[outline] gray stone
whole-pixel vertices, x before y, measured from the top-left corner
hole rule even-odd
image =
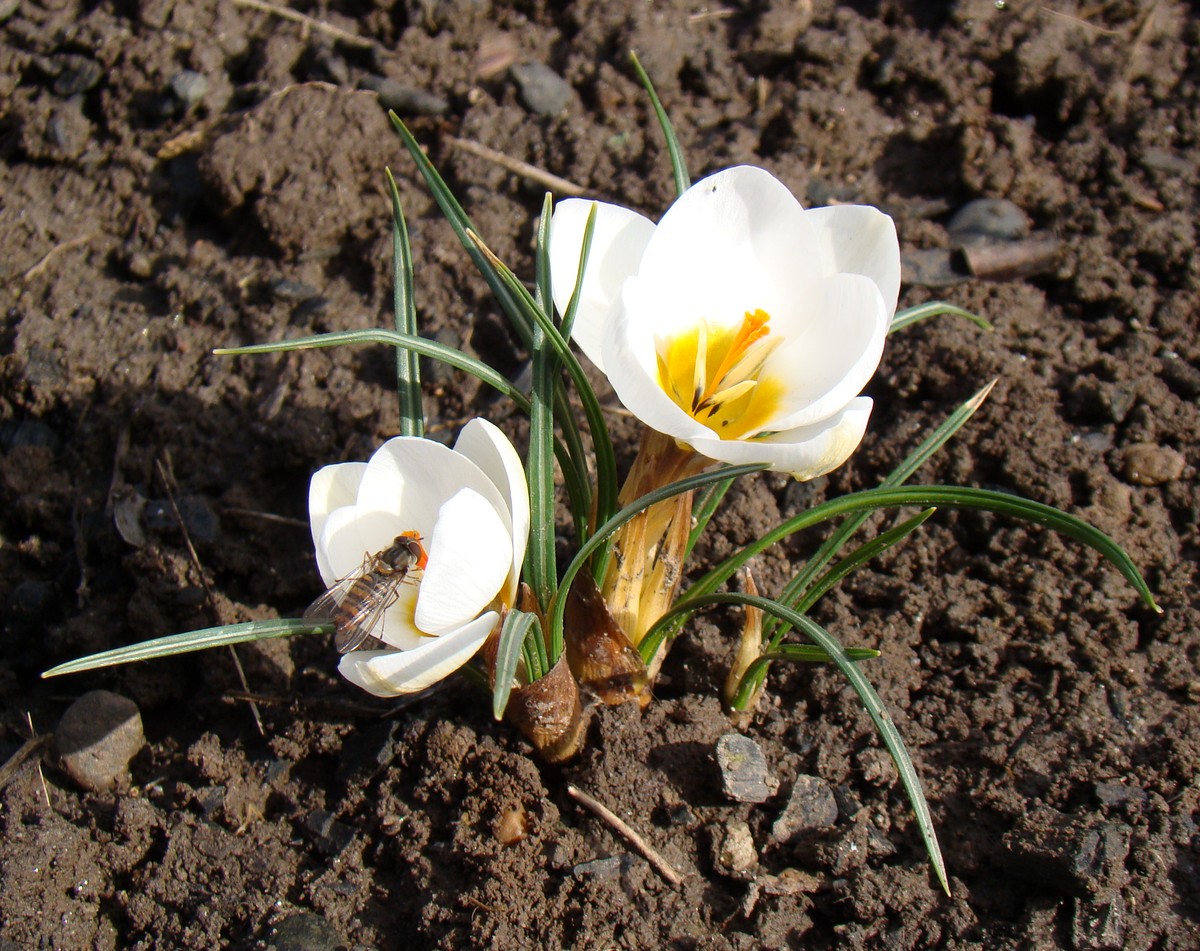
[[[838,808],[835,795],[830,785],[818,777],[803,774],[795,777],[788,801],[772,828],[772,836],[776,841],[785,843],[805,834],[826,829],[834,825],[838,817]]]
[[[315,810],[304,819],[304,826],[313,836],[318,849],[327,856],[335,856],[346,849],[353,841],[356,833],[355,828],[337,820],[331,813],[323,810]]]
[[[1139,787],[1116,782],[1097,782],[1094,788],[1097,799],[1103,804],[1110,807],[1131,806],[1144,806],[1148,800],[1147,792]]]
[[[637,861],[633,855],[626,855],[595,859],[577,864],[572,868],[571,873],[574,877],[582,879],[612,879],[629,870]]]
[[[571,86],[555,72],[542,63],[534,62],[513,65],[510,69],[510,74],[518,87],[519,100],[526,109],[538,115],[555,116],[563,112],[570,103],[573,93]]]
[[[269,951],[331,951],[344,946],[344,941],[336,927],[322,917],[310,912],[301,912],[284,919],[274,926],[268,946]]]
[[[721,773],[723,789],[730,799],[741,802],[760,803],[766,801],[777,788],[777,784],[770,775],[765,756],[754,741],[742,734],[730,733],[721,737],[716,744],[716,760]]]
[[[63,715],[55,734],[55,747],[62,769],[72,780],[85,789],[96,791],[104,791],[128,782],[128,764],[143,746],[145,741],[140,713],[136,704],[123,696],[104,690],[88,692],[74,702]]]
[[[209,89],[208,79],[202,74],[191,70],[184,70],[174,75],[170,82],[170,90],[185,107],[190,108],[202,101]]]
[[[402,116],[440,116],[449,112],[450,104],[446,99],[430,91],[406,85],[388,78],[376,76],[367,76],[359,83],[363,88],[376,92],[381,106]]]
[[[1011,241],[1027,237],[1030,232],[1030,222],[1025,213],[1013,203],[1005,199],[985,199],[971,201],[958,210],[947,224],[948,234],[955,244],[966,245],[984,242]]]

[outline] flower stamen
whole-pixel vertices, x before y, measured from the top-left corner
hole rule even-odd
[[[658,343],[657,352],[660,385],[676,404],[693,418],[711,428],[722,438],[735,439],[758,433],[773,414],[784,388],[778,380],[762,375],[767,359],[783,339],[770,336],[769,315],[761,309],[746,312],[740,324],[731,328],[716,326],[701,318],[692,328]]]

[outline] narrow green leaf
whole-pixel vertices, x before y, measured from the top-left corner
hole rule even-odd
[[[488,284],[498,303],[527,347],[532,345],[532,325],[527,314],[519,307],[511,292],[489,264],[469,235],[475,229],[469,217],[409,130],[394,112],[388,113],[390,119],[444,215],[478,270]]]
[[[562,654],[563,622],[567,600],[565,596],[578,573],[597,550],[604,545],[614,532],[644,509],[658,502],[726,479],[761,471],[767,467],[766,463],[721,467],[684,478],[647,494],[625,506],[598,528],[593,536],[578,551],[563,574],[550,616],[551,655],[557,657]]]
[[[330,622],[319,622],[298,618],[284,618],[270,621],[257,621],[221,626],[153,639],[91,655],[61,664],[43,673],[42,679],[89,670],[260,640],[304,634],[331,634],[335,626]]]
[[[522,655],[527,635],[537,622],[537,615],[516,610],[508,611],[500,631],[496,662],[495,684],[493,694],[493,713],[496,720],[502,719],[510,696],[518,663]]]
[[[951,894],[941,851],[921,783],[901,736],[881,699],[850,654],[833,635],[816,622],[770,599],[743,594],[729,593],[708,595],[689,603],[688,608],[720,604],[735,604],[759,608],[780,618],[800,630],[817,646],[829,655],[853,687],[871,718],[884,744],[896,765],[937,879],[946,894]]]
[[[582,285],[593,242],[599,204],[593,201],[585,227],[581,249],[580,259],[572,295],[562,319],[560,326],[560,333],[565,342],[570,340],[581,297],[580,290]]]
[[[803,615],[826,593],[859,567],[905,538],[919,527],[935,512],[936,508],[930,507],[860,546],[832,567],[810,588],[795,606],[795,610]]]
[[[248,355],[358,344],[382,344],[407,349],[424,356],[428,356],[468,373],[507,396],[528,414],[531,408],[530,399],[504,376],[483,362],[469,356],[456,349],[425,338],[381,329],[336,332],[292,340],[250,345],[233,348],[220,348],[213,351],[214,355]],[[575,463],[566,447],[556,438],[554,451],[567,480],[568,490],[576,498],[570,479],[574,478],[573,469]]]
[[[689,556],[703,534],[735,480],[729,479],[708,487],[697,500],[693,508],[693,526],[689,536],[685,551],[684,560]]]
[[[550,345],[539,321],[533,325],[530,433],[527,468],[531,515],[531,527],[525,562],[526,578],[541,608],[546,610],[554,595],[557,580],[555,560],[555,494],[553,457],[552,453],[554,430],[553,397],[555,379],[559,371],[560,363],[554,348]],[[551,198],[547,193],[538,232],[537,283],[540,301],[531,302],[546,316],[546,307],[552,308],[548,256]]]
[[[691,185],[681,147],[665,110],[657,94],[650,78],[642,66],[635,52],[631,51],[630,56],[631,62],[650,98],[652,106],[663,134],[670,158],[674,175],[677,195],[682,195]]]
[[[765,654],[758,659],[769,663],[778,660],[807,663],[827,663],[832,661],[830,655],[822,648],[815,645],[783,644],[769,654]],[[849,647],[845,649],[850,659],[856,662],[875,659],[882,655],[880,650],[865,648]]]
[[[393,277],[395,330],[414,336],[418,334],[413,279],[413,264],[407,228],[396,183],[390,169],[385,169],[393,210]],[[398,348],[396,352],[397,384],[400,415],[400,436],[424,436],[424,420],[418,355],[412,351]]]
[[[782,539],[801,530],[847,514],[911,505],[976,509],[1013,517],[1045,526],[1075,539],[1099,552],[1115,566],[1152,610],[1162,613],[1144,579],[1126,552],[1113,539],[1090,524],[1050,506],[1010,494],[984,489],[936,485],[932,486],[882,487],[848,494],[818,505],[778,525],[763,537],[711,569],[686,591],[681,602],[708,594],[725,582],[751,558]]]
[[[908,308],[895,314],[889,328],[889,334],[910,326],[920,321],[936,316],[955,316],[967,319],[983,330],[990,331],[994,327],[987,319],[951,304],[939,301],[934,301]]]

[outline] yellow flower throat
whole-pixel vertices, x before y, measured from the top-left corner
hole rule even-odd
[[[752,312],[747,311],[741,323],[730,327],[713,327],[703,318],[694,327],[657,343],[658,383],[678,406],[699,422],[711,428],[721,439],[737,439],[755,435],[763,430],[778,408],[784,387],[779,378],[761,375],[765,361],[782,340],[770,337],[769,314],[759,309]]]

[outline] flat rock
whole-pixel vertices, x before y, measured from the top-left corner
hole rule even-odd
[[[103,791],[128,782],[128,764],[144,745],[145,739],[139,709],[132,700],[106,690],[96,690],[81,696],[65,712],[55,733],[55,747],[62,770],[83,789]]]
[[[741,802],[758,803],[766,801],[776,790],[777,784],[770,774],[765,756],[759,746],[750,738],[738,733],[732,733],[721,736],[716,745],[716,760],[721,773],[723,790],[730,799]]]
[[[1124,876],[1124,864],[1130,848],[1130,828],[1116,822],[1088,823],[1044,807],[1025,816],[1003,838],[1007,864],[1027,879],[1063,894],[1086,898],[1120,887]]]

